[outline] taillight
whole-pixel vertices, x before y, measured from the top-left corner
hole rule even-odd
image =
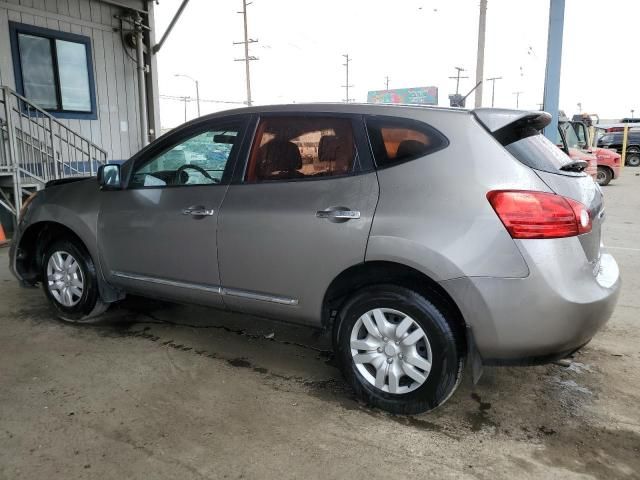
[[[590,232],[592,227],[592,221],[587,208],[581,203],[569,198],[550,193],[531,191],[500,190],[488,192],[487,198],[513,239],[543,239],[568,237]]]

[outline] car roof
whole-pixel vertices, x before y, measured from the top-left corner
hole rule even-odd
[[[459,108],[409,104],[387,104],[355,103],[320,102],[316,103],[299,103],[266,105],[236,108],[213,113],[199,118],[216,118],[221,116],[247,114],[300,112],[321,113],[335,113],[378,114],[382,114],[401,111],[402,110],[442,112],[455,112],[464,114],[468,114],[470,110]]]

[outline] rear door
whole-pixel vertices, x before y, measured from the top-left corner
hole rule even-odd
[[[225,303],[230,309],[299,320],[312,324],[319,321],[323,297],[332,280],[344,270],[364,261],[368,237],[378,197],[378,184],[365,136],[364,126],[360,117],[331,114],[313,115],[288,114],[263,116],[257,120],[256,132],[245,169],[238,169],[222,205],[218,237],[220,273]]]

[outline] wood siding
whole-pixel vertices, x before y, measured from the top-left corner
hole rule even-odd
[[[96,91],[97,120],[61,119],[62,122],[107,151],[109,160],[125,160],[141,148],[139,133],[138,93],[135,62],[127,55],[135,56],[135,50],[129,49],[125,52],[119,31],[113,31],[121,25],[114,15],[122,13],[122,9],[94,0],[0,0],[0,84],[15,89],[15,81],[10,43],[9,28],[10,21],[83,35],[90,38]],[[144,1],[119,1],[137,8],[144,8]]]

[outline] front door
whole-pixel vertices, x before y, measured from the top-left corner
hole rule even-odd
[[[220,270],[225,304],[231,309],[314,323],[319,320],[323,296],[332,280],[345,269],[364,261],[367,241],[378,196],[378,184],[364,136],[363,124],[360,118],[331,114],[313,115],[264,116],[259,120],[246,167],[230,186],[222,206],[218,238],[219,242]]]
[[[210,121],[174,134],[156,147],[132,160],[133,165],[127,165],[124,175],[128,175],[128,183],[123,190],[104,191],[98,227],[98,239],[101,258],[110,281],[130,291],[172,299],[222,306],[218,265],[216,234],[219,211],[228,185],[233,164],[242,140],[245,122],[239,121]]]

